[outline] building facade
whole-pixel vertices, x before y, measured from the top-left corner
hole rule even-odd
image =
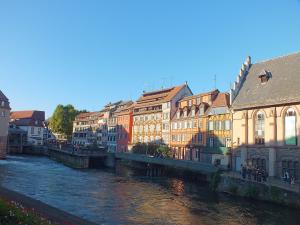
[[[193,160],[200,161],[200,151],[205,147],[206,133],[206,119],[205,115],[207,110],[218,93],[218,89],[214,91],[185,97],[178,101],[177,106],[178,106],[176,111],[172,118],[171,129],[171,139],[170,146],[174,153],[174,157],[178,159]]]
[[[10,107],[8,98],[0,91],[0,159],[5,159],[7,150],[7,140],[9,124],[10,116]]]
[[[10,117],[10,123],[14,125],[27,132],[27,143],[33,145],[43,145],[44,143],[44,132],[45,112],[43,111],[30,110],[26,111],[15,111],[11,112]]]
[[[117,131],[116,140],[116,151],[119,152],[126,152],[128,151],[128,147],[131,143],[132,137],[133,114],[133,104],[135,104],[131,101],[127,101],[129,102],[125,102],[121,105],[118,108],[114,113],[114,114],[117,119],[117,126],[116,133]]]
[[[281,178],[286,171],[297,179],[300,177],[300,150],[299,146],[300,140],[300,91],[299,87],[300,81],[300,53],[277,58],[262,62],[251,64],[251,57],[247,58],[241,69],[231,93],[232,106],[233,110],[233,159],[234,169],[238,171],[241,170],[241,164],[249,164],[263,169],[268,172],[269,176]]]
[[[174,87],[151,92],[146,92],[138,99],[133,108],[133,129],[132,142],[133,144],[140,143],[144,143],[169,144],[170,140],[170,134],[171,118],[176,111],[176,103],[182,98],[193,94],[187,84],[183,85]]]
[[[232,141],[231,143],[232,135],[232,116],[230,110],[230,97],[228,93],[219,93],[213,101],[207,112],[206,127],[207,127],[206,142],[206,147],[203,152],[204,159],[202,161],[208,162],[217,165],[221,165],[227,167],[230,165],[230,158],[229,154],[231,149]]]
[[[102,146],[102,136],[99,135],[99,133],[102,133],[102,129],[106,129],[106,124],[100,122],[103,117],[103,113],[99,112],[90,112],[88,113],[81,113],[75,117],[75,119],[73,123],[73,127],[72,142],[75,145],[86,146],[84,147],[91,146]]]

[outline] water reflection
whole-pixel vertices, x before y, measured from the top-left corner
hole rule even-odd
[[[9,157],[8,161],[0,161],[0,184],[7,187],[84,218],[100,224],[167,224],[232,225],[242,224],[247,225],[299,225],[300,215],[298,211],[268,204],[247,201],[223,195],[219,196],[210,192],[206,186],[202,184],[183,181],[178,179],[162,178],[147,178],[144,171],[136,171],[119,164],[115,171],[95,170],[74,170],[52,161],[47,158],[33,157]]]

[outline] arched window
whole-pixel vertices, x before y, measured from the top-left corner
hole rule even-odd
[[[265,142],[265,117],[263,112],[259,111],[260,112],[257,112],[255,120],[255,144],[264,144]]]
[[[296,113],[294,109],[290,108],[286,111],[285,116],[285,120],[284,118],[285,126],[285,144],[288,145],[297,145],[297,141],[296,126]]]

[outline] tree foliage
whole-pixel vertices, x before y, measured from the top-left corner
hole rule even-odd
[[[74,106],[69,104],[64,106],[64,105],[59,104],[56,108],[52,116],[49,121],[49,126],[51,130],[55,133],[58,133],[67,135],[71,135],[73,130],[73,122],[78,114],[84,112],[88,112],[85,110],[79,111],[74,108]]]
[[[151,155],[156,157],[171,158],[173,154],[172,153],[171,149],[166,145],[161,145],[154,143],[147,143],[149,144],[143,143],[136,143],[138,144],[134,145],[132,149],[133,153],[140,154],[144,154]]]

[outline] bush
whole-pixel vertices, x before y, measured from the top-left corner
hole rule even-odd
[[[39,225],[48,225],[52,224],[51,222],[35,213],[34,211],[30,211],[26,209],[21,205],[15,202],[8,202],[1,199],[0,200],[0,224],[18,224]]]
[[[237,195],[238,193],[239,188],[238,187],[237,185],[231,184],[228,189],[229,193],[234,194],[232,195]]]
[[[154,143],[148,143],[150,144],[142,143],[136,143],[138,144],[134,145],[132,149],[133,153],[138,154],[144,154],[151,155],[157,157],[169,158],[172,157],[172,152],[170,148],[166,145],[161,145]]]
[[[272,186],[270,188],[270,195],[272,200],[276,202],[280,202],[281,201],[280,194],[280,189],[276,187]]]
[[[221,180],[221,173],[222,172],[218,171],[212,174],[211,173],[210,188],[212,191],[216,191],[218,187]]]
[[[245,194],[245,196],[251,198],[256,199],[259,195],[259,191],[257,187],[253,186],[249,186],[246,191]]]

